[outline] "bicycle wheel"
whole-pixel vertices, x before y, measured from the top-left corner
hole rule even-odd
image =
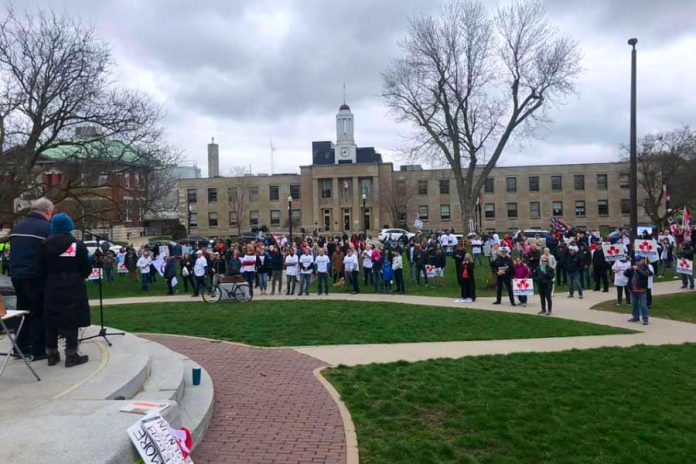
[[[242,302],[242,303],[251,301],[253,297],[249,292],[245,292],[243,288],[239,285],[236,285],[232,293],[232,297],[238,302]]]
[[[216,303],[220,301],[222,297],[222,290],[219,285],[215,285],[209,293],[205,289],[201,293],[202,299],[206,302],[211,304]]]

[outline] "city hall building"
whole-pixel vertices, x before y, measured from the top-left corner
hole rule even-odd
[[[453,229],[457,232],[468,231],[470,225],[462,224],[455,182],[449,169],[424,169],[418,165],[401,166],[398,171],[372,147],[357,147],[354,138],[354,118],[349,106],[343,103],[336,116],[336,141],[312,142],[312,165],[300,166],[299,174],[263,174],[228,177],[219,176],[218,144],[208,144],[209,178],[179,179],[179,218],[193,236],[225,237],[260,229],[287,233],[292,219],[293,233],[317,231],[334,234],[369,232],[373,234],[384,227],[412,227],[418,218],[426,230]],[[623,162],[605,163],[496,167],[486,181],[480,196],[480,205],[475,226],[483,232],[503,232],[529,228],[547,228],[551,218],[556,217],[572,225],[595,230],[628,224],[630,211],[628,163]],[[639,222],[650,223],[642,205],[639,212]],[[639,206],[645,193],[639,190]]]

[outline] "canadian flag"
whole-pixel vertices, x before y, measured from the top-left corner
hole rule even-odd
[[[343,187],[344,191],[348,191],[349,189],[349,184],[347,180],[344,180],[343,183]]]
[[[682,228],[684,239],[690,238],[691,234],[690,214],[686,206],[685,205],[683,213]]]
[[[669,203],[671,200],[671,199],[668,192],[667,187],[664,183],[663,186],[663,201],[665,205],[666,209],[667,208]]]
[[[66,250],[61,254],[60,253],[60,257],[75,257],[76,255],[76,242],[72,242]]]
[[[527,281],[527,279],[520,279],[518,283],[517,282],[517,287],[520,289],[525,290],[529,288],[529,284]]]

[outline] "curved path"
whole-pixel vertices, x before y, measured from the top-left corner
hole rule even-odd
[[[231,343],[179,336],[151,335],[147,337],[187,355],[206,367],[215,384],[216,412],[203,442],[194,454],[195,462],[294,463],[358,463],[357,444],[349,415],[330,385],[313,375],[314,371],[324,366],[342,364],[351,365],[392,362],[400,360],[415,361],[444,357],[454,358],[481,354],[503,354],[528,351],[556,351],[616,346],[676,344],[696,341],[696,324],[653,318],[648,326],[627,322],[629,309],[624,313],[589,310],[594,304],[614,298],[614,293],[586,291],[584,300],[567,298],[565,293],[554,295],[554,317],[632,329],[636,334],[508,340],[291,347],[281,349],[257,348]],[[301,297],[309,300],[332,299],[359,301],[383,301],[534,314],[539,310],[538,296],[530,298],[529,308],[512,307],[507,303],[493,306],[493,298],[479,298],[476,303],[463,305],[450,298],[403,295],[335,293],[329,296]],[[191,302],[190,296],[105,299],[105,305],[164,302]],[[679,292],[680,281],[656,283],[653,295]],[[256,299],[282,299],[299,297],[269,296]]]

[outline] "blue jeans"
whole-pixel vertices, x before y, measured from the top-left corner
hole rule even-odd
[[[328,272],[318,272],[318,293],[320,294],[324,293],[328,296]]]
[[[148,273],[141,273],[141,276],[142,290],[147,291],[149,291],[150,279],[150,274]]]
[[[633,319],[638,320],[640,315],[643,322],[648,322],[647,292],[632,292],[631,300],[632,308],[632,313]]]
[[[311,274],[309,273],[301,273],[300,276],[300,282],[299,295],[303,295],[303,291],[307,296],[309,294],[309,290],[311,279]]]
[[[243,272],[243,276],[249,287],[249,291],[251,296],[253,296],[253,291],[255,280],[255,278],[256,272],[254,271]]]
[[[373,287],[375,291],[380,291],[384,289],[382,275],[382,271],[377,269],[373,269]]]
[[[206,286],[205,281],[205,276],[194,276],[194,296],[198,296],[201,289],[202,289]]]
[[[573,296],[575,288],[577,284],[578,293],[581,297],[583,294],[582,271],[576,271],[574,272],[568,272],[568,283],[570,296]]]
[[[114,283],[113,269],[105,269],[103,270],[104,272],[105,280],[109,283],[111,284]]]
[[[267,290],[268,280],[268,276],[267,272],[260,272],[259,275],[259,287],[262,292],[264,292]]]

